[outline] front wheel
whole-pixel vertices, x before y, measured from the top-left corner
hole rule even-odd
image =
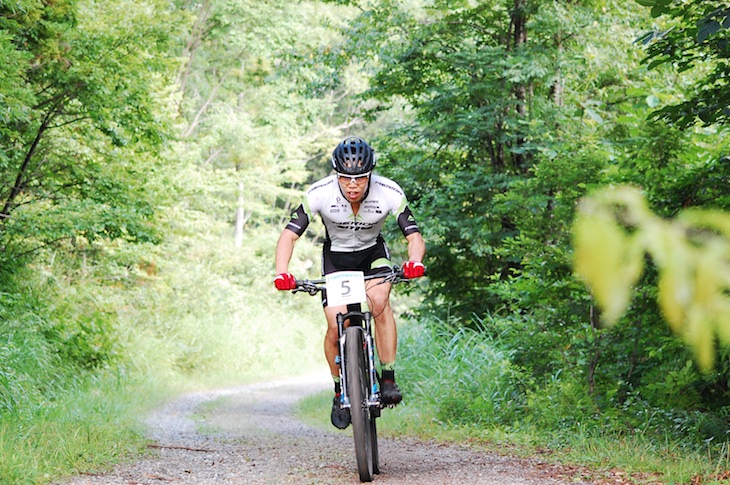
[[[365,361],[365,354],[364,341],[362,329],[355,327],[348,327],[345,332],[345,365],[348,393],[351,405],[350,409],[357,465],[360,479],[363,483],[372,481],[374,472],[372,446],[372,427],[370,410],[367,402],[368,396],[368,371]]]
[[[377,436],[377,432],[376,421],[375,416],[371,415],[370,419],[371,449],[371,453],[372,457],[373,469],[374,474],[380,474],[379,463],[379,456]]]

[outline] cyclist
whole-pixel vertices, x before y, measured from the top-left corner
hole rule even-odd
[[[296,241],[305,231],[315,214],[319,214],[326,228],[326,234],[322,257],[322,274],[348,270],[359,270],[368,275],[391,266],[389,251],[381,234],[381,229],[389,213],[394,214],[407,242],[409,260],[402,265],[406,278],[416,278],[424,275],[425,268],[422,262],[426,250],[424,241],[407,203],[406,197],[400,186],[390,179],[373,174],[376,158],[374,151],[366,141],[358,137],[347,137],[338,144],[331,157],[333,174],[311,185],[304,201],[293,213],[291,219],[279,237],[276,250],[275,262],[277,275],[274,282],[278,290],[291,290],[296,288],[295,278],[288,269]],[[369,308],[375,320],[375,336],[381,370],[381,396],[384,404],[398,404],[403,398],[394,377],[397,345],[397,329],[389,299],[391,284],[369,279],[366,289]],[[341,408],[340,397],[341,390],[338,367],[335,360],[339,352],[336,314],[346,312],[346,307],[331,307],[327,305],[326,292],[322,292],[322,301],[328,325],[324,342],[324,351],[334,382],[334,396],[331,414],[332,425],[344,430],[350,423],[349,409]]]

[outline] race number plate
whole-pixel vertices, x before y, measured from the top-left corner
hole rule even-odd
[[[364,278],[364,273],[360,271],[342,271],[328,274],[325,277],[327,293],[327,306],[334,306],[366,302],[366,294]]]

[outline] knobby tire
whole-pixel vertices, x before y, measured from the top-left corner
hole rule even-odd
[[[371,451],[373,466],[373,474],[380,474],[379,463],[379,455],[377,438],[377,434],[376,419],[371,415],[370,423],[371,433]]]
[[[362,330],[356,327],[348,327],[346,331],[345,350],[345,366],[349,397],[351,405],[350,409],[357,465],[361,482],[372,482],[374,472],[372,446],[372,430],[370,411],[367,404],[368,390],[368,381],[367,376],[368,370],[366,366],[363,334]]]

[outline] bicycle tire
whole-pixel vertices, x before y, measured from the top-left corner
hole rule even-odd
[[[371,413],[370,417],[371,439],[371,451],[373,467],[373,474],[380,474],[379,463],[379,454],[377,437],[377,433],[376,418]]]
[[[350,410],[357,466],[361,482],[369,482],[373,480],[372,430],[370,412],[367,402],[368,392],[368,381],[367,376],[368,370],[365,364],[364,342],[362,329],[355,327],[348,327],[345,332],[345,364],[348,392],[351,406]]]

